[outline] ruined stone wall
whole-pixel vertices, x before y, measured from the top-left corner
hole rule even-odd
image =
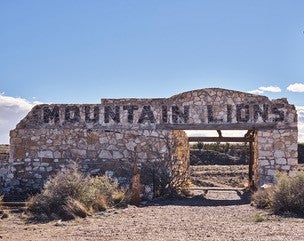
[[[39,190],[48,176],[74,162],[78,164],[82,171],[92,174],[103,174],[112,175],[118,178],[121,183],[128,183],[132,174],[133,159],[138,158],[143,168],[147,168],[146,163],[152,165],[162,160],[172,165],[166,167],[170,175],[186,172],[189,161],[189,147],[186,136],[181,130],[256,130],[255,153],[255,184],[259,185],[272,180],[275,170],[285,170],[292,173],[297,162],[297,114],[294,106],[289,104],[286,99],[270,100],[266,97],[236,91],[219,89],[204,89],[182,93],[169,98],[153,99],[102,99],[100,104],[85,104],[81,105],[65,104],[39,105],[34,107],[10,134],[10,141],[11,147],[9,164],[6,173],[1,176],[6,178],[4,188],[6,192],[29,192],[33,190]],[[142,179],[146,186],[149,183]],[[153,170],[158,169],[155,164]]]
[[[9,152],[10,148],[9,145],[1,144],[0,145],[0,162],[7,162],[9,159]]]
[[[8,174],[9,174],[7,171],[9,167],[9,145],[0,145],[0,196],[3,192],[3,190],[2,189],[5,182],[9,177]]]
[[[40,190],[49,176],[55,173],[59,170],[77,164],[82,172],[94,175],[107,175],[117,179],[121,185],[128,187],[130,183],[133,173],[133,168],[135,157],[139,163],[156,162],[160,163],[168,156],[169,148],[175,137],[172,132],[163,130],[164,131],[143,130],[139,131],[125,130],[114,130],[110,131],[106,130],[71,128],[54,128],[46,129],[17,129],[11,132],[11,148],[14,152],[13,158],[10,159],[9,174],[5,187],[6,192],[14,191],[19,194],[35,192]],[[182,153],[187,153],[188,144],[186,135],[179,131],[175,131],[174,135],[178,135],[179,141],[171,151],[173,155],[180,149],[180,144],[182,141]],[[188,165],[189,155],[182,155],[177,152],[180,167],[176,169],[182,171],[186,169],[182,166]],[[144,190],[152,190],[152,187],[148,188],[143,187]],[[152,185],[146,182],[146,186]]]

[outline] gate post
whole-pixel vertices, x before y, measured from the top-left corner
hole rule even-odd
[[[131,190],[132,192],[132,196],[131,201],[133,205],[138,206],[140,205],[140,174],[138,166],[138,159],[136,154],[135,152],[135,156],[133,169],[132,186]]]

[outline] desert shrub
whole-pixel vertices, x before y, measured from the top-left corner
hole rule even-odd
[[[263,209],[266,208],[271,208],[273,203],[272,202],[273,189],[271,186],[270,188],[260,189],[256,192],[253,194],[252,199],[253,202],[256,207],[259,208]]]
[[[255,205],[259,208],[271,208],[275,214],[278,214],[286,212],[290,212],[298,214],[304,214],[304,172],[298,172],[293,178],[284,173],[278,173],[276,176],[276,183],[273,187],[265,189],[260,189],[254,194],[252,198]]]
[[[6,210],[5,211],[2,204],[3,200],[3,196],[0,196],[0,219],[5,219],[9,217],[10,212]]]
[[[83,206],[85,205],[79,201],[72,198],[68,198],[63,207],[63,210],[67,213],[64,215],[72,215],[68,218],[71,219],[78,217],[84,218],[90,215],[90,213],[87,208],[87,207]]]
[[[275,213],[290,212],[304,214],[304,172],[298,172],[296,176],[293,177],[289,177],[285,174],[281,173],[277,175],[277,180],[278,180],[277,184],[274,189],[273,196],[273,209]]]
[[[263,222],[267,220],[262,214],[258,213],[257,213],[252,216],[252,220],[255,222]]]
[[[0,215],[3,209],[3,205],[2,204],[3,200],[3,196],[0,196]]]
[[[29,198],[27,206],[27,210],[35,216],[33,217],[46,216],[50,219],[55,216],[65,220],[77,217],[85,217],[96,211],[102,211],[111,206],[113,206],[124,200],[124,192],[119,189],[117,181],[105,176],[98,176],[94,177],[86,176],[78,171],[76,165],[70,169],[66,169],[59,172],[53,177],[48,180],[41,193]],[[117,196],[121,196],[118,200]]]

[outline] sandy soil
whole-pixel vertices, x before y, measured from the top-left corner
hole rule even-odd
[[[189,197],[177,200],[157,200],[142,207],[138,207],[130,206],[125,209],[113,210],[103,213],[96,214],[92,217],[65,222],[53,221],[45,224],[37,223],[28,223],[22,214],[11,214],[9,218],[0,220],[0,240],[102,240],[148,240],[159,241],[164,240],[168,241],[179,240],[214,240],[218,241],[237,240],[253,240],[278,241],[283,240],[304,241],[304,219],[292,217],[280,217],[272,215],[264,211],[258,210],[251,206],[249,196],[245,194],[240,196],[234,191],[209,191],[207,195],[203,197],[200,193],[194,193]],[[261,222],[256,222],[259,218]]]

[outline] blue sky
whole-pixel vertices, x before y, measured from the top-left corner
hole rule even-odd
[[[8,101],[23,101],[31,106],[36,101],[47,103],[99,103],[101,98],[146,97],[167,97],[188,90],[212,87],[218,87],[262,94],[272,98],[287,97],[290,103],[304,108],[304,13],[304,1],[242,0],[189,0],[109,1],[57,0],[47,1],[0,1],[0,92],[8,110]],[[4,112],[0,101],[0,125],[4,126]]]

